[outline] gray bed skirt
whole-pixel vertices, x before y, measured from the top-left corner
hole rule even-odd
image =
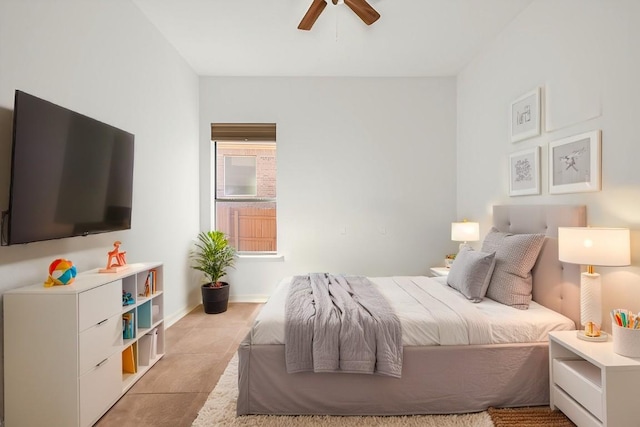
[[[239,394],[237,406],[237,415],[258,414],[304,415],[391,415],[463,413],[483,411],[490,407],[510,407],[547,405],[549,401],[548,343],[453,346],[405,347],[401,379],[376,375],[329,373],[305,373],[286,374],[284,345],[251,345],[248,335],[239,347]]]

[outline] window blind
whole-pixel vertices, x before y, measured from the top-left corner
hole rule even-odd
[[[211,141],[276,141],[276,123],[211,123]]]

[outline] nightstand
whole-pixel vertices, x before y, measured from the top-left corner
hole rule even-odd
[[[433,276],[437,277],[438,276],[448,276],[450,269],[445,267],[432,267],[431,269],[430,267],[430,272]]]
[[[575,331],[556,331],[549,333],[549,353],[550,405],[551,409],[559,409],[580,427],[589,426],[607,426],[612,427],[638,425],[640,418],[640,406],[638,402],[638,389],[640,382],[640,358],[630,358],[614,353],[611,337],[607,342],[589,342],[578,339]]]

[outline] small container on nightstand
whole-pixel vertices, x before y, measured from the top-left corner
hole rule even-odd
[[[613,351],[620,355],[635,358],[640,358],[640,329],[622,327],[615,323],[612,323],[613,343]]]

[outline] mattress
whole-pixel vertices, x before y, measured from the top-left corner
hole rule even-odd
[[[550,331],[575,329],[574,321],[533,301],[528,310],[519,310],[502,304],[487,298],[478,303],[472,303],[456,290],[446,285],[446,277],[404,276],[393,277],[370,277],[369,280],[381,291],[394,309],[401,322],[403,336],[402,341],[404,346],[499,344],[545,342]],[[282,280],[255,320],[251,333],[251,344],[285,344],[285,303],[291,276]]]

